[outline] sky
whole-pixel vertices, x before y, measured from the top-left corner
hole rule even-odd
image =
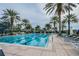
[[[2,16],[3,12],[2,10],[5,10],[6,8],[11,9],[13,9],[17,11],[20,15],[22,19],[28,19],[31,23],[34,28],[36,25],[40,25],[41,27],[45,27],[43,26],[47,23],[49,23],[50,19],[50,17],[46,15],[43,11],[43,8],[44,4],[40,4],[30,3],[23,4],[25,3],[22,4],[21,3],[17,4],[0,4],[0,18]]]
[[[41,25],[39,26],[44,27],[45,24],[49,23],[50,19],[51,16],[45,14],[45,11],[43,9],[45,4],[41,3],[22,3],[24,4],[20,3],[6,3],[8,4],[4,3],[0,3],[0,17],[2,17],[3,11],[4,10],[7,8],[9,9],[13,9],[18,12],[20,17],[23,19],[28,19],[34,28],[36,25]],[[78,19],[79,19],[79,5],[77,8],[75,8],[73,12],[70,13],[75,13],[76,14]],[[72,27],[73,25],[73,29],[79,29],[79,23],[75,24],[71,24]]]

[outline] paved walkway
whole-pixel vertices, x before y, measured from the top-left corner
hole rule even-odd
[[[53,37],[53,49],[55,49],[56,55],[61,56],[78,56],[79,54],[79,49],[73,47],[73,45],[69,43],[64,42],[63,39],[64,38],[58,37],[55,35]],[[52,50],[52,52],[53,52],[53,51]]]
[[[64,42],[63,39],[64,38],[58,37],[55,35],[53,35],[53,39],[52,48],[51,50],[45,49],[36,48],[30,47],[26,47],[22,46],[24,47],[20,46],[22,47],[8,45],[1,45],[0,43],[0,45],[4,51],[5,55],[11,56],[9,55],[14,56],[78,56],[79,54],[79,49],[75,48],[70,44]]]

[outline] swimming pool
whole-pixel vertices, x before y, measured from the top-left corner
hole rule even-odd
[[[45,47],[48,43],[49,35],[47,34],[33,33],[31,34],[26,34],[22,35],[8,36],[4,36],[0,37],[0,42],[14,44],[18,44],[23,45],[34,46]]]

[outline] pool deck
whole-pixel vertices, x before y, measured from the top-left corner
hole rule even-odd
[[[52,47],[53,48],[49,49],[38,48],[30,47],[18,46],[12,45],[14,46],[5,44],[0,44],[0,46],[3,50],[6,56],[79,56],[79,49],[78,48],[74,48],[72,44],[64,42],[62,37],[57,37],[57,36],[55,33],[53,36],[53,41],[52,45],[51,43]]]

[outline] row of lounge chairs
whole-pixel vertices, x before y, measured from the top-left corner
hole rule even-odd
[[[66,35],[61,35],[63,36],[65,41],[75,43],[79,43],[79,35],[68,35],[64,34]]]
[[[79,44],[79,36],[77,35],[69,35],[68,37],[75,42],[78,42]]]
[[[68,43],[71,43],[74,47],[79,48],[79,35],[65,35],[61,36],[64,37],[64,41]]]

